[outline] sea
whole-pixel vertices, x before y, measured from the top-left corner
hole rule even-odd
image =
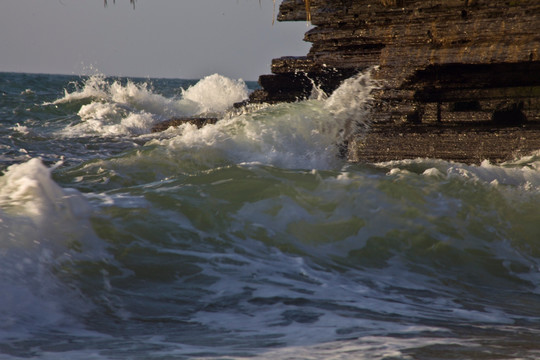
[[[465,164],[430,157],[377,163],[349,163],[339,153],[351,130],[361,134],[369,129],[372,90],[380,86],[367,71],[347,80],[330,96],[315,88],[310,99],[287,103],[233,107],[257,88],[257,84],[214,74],[195,80],[8,73],[0,73],[0,359],[491,359],[540,359],[540,152],[500,164],[489,163]],[[172,117],[218,117],[218,122],[200,128],[187,124],[154,133],[151,127]]]

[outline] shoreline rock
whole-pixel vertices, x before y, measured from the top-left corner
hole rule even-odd
[[[465,163],[473,163],[478,164],[485,160],[495,163],[500,163],[529,155],[540,149],[540,122],[509,126],[493,125],[483,122],[466,122],[449,124],[445,126],[434,124],[416,124],[404,123],[399,125],[378,123],[372,126],[366,137],[356,136],[348,151],[350,161],[357,162],[367,161],[374,162],[420,158],[434,158]]]
[[[152,133],[165,131],[170,127],[177,127],[183,124],[188,123],[193,124],[200,128],[208,124],[214,124],[219,120],[216,118],[211,118],[189,117],[178,117],[176,118],[172,118],[168,120],[157,123],[150,129]]]
[[[305,34],[305,40],[314,44],[305,57],[284,57],[272,61],[272,75],[262,75],[259,80],[262,89],[252,94],[250,102],[296,101],[308,97],[314,84],[329,94],[335,90],[343,80],[369,67],[379,66],[372,76],[383,85],[373,93],[372,124],[367,134],[359,134],[348,144],[348,159],[355,162],[395,160],[418,157],[430,157],[476,163],[485,159],[497,162],[508,160],[518,154],[525,155],[540,148],[540,6],[538,0],[501,1],[475,0],[311,0],[311,17],[314,27]],[[277,20],[284,21],[307,21],[304,0],[283,0]]]

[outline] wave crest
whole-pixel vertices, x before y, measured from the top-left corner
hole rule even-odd
[[[137,83],[131,80],[124,83],[119,80],[111,81],[101,75],[95,75],[88,78],[81,87],[72,92],[65,91],[64,96],[50,104],[55,106],[80,105],[78,115],[82,121],[70,126],[63,131],[63,135],[73,136],[101,135],[106,136],[139,135],[149,133],[154,123],[174,117],[187,117],[211,114],[215,116],[221,116],[235,103],[246,99],[249,92],[244,80],[234,80],[215,74],[204,78],[194,85],[185,89],[180,89],[182,95],[170,97],[160,94],[147,82]]]

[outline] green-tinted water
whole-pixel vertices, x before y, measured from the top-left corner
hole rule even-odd
[[[0,353],[2,358],[101,359],[235,358],[362,359],[533,359],[540,356],[537,343],[540,327],[540,156],[534,156],[507,164],[471,166],[434,159],[355,165],[336,158],[340,128],[352,113],[362,119],[369,105],[369,76],[344,86],[338,97],[229,112],[225,108],[248,93],[243,84],[214,75],[199,82],[118,80],[95,77],[88,79],[44,75],[0,74],[0,255]],[[170,116],[213,112],[223,119],[200,130],[186,125],[160,134],[150,134],[151,125]]]

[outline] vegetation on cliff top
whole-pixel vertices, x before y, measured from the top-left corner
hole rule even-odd
[[[303,0],[305,4],[306,10],[306,21],[310,22],[311,20],[311,0]],[[273,17],[272,24],[273,24],[276,17],[275,15],[276,1],[277,0],[273,0],[274,9],[273,13]],[[134,9],[135,7],[135,0],[130,0],[130,2],[133,6]],[[106,8],[108,4],[108,0],[104,0],[104,5]],[[393,1],[391,0],[381,0],[384,1]],[[113,0],[113,3],[115,3],[115,0]],[[261,0],[259,0],[259,3],[261,3]]]
[[[135,7],[135,0],[130,0],[130,2],[133,6],[134,9]],[[106,7],[108,4],[107,0],[104,0],[104,6]],[[113,0],[113,3],[115,3],[115,0]]]
[[[307,19],[305,20],[310,21],[311,21],[311,14],[310,10],[311,4],[311,0],[304,0],[306,8]],[[274,12],[273,17],[275,20],[275,12],[276,0],[273,0],[274,8]],[[130,0],[130,2],[133,6],[135,9],[135,0]],[[106,7],[108,4],[107,0],[104,0],[104,6]],[[113,3],[115,3],[115,0],[113,0]],[[261,3],[261,0],[259,0],[259,3]]]

